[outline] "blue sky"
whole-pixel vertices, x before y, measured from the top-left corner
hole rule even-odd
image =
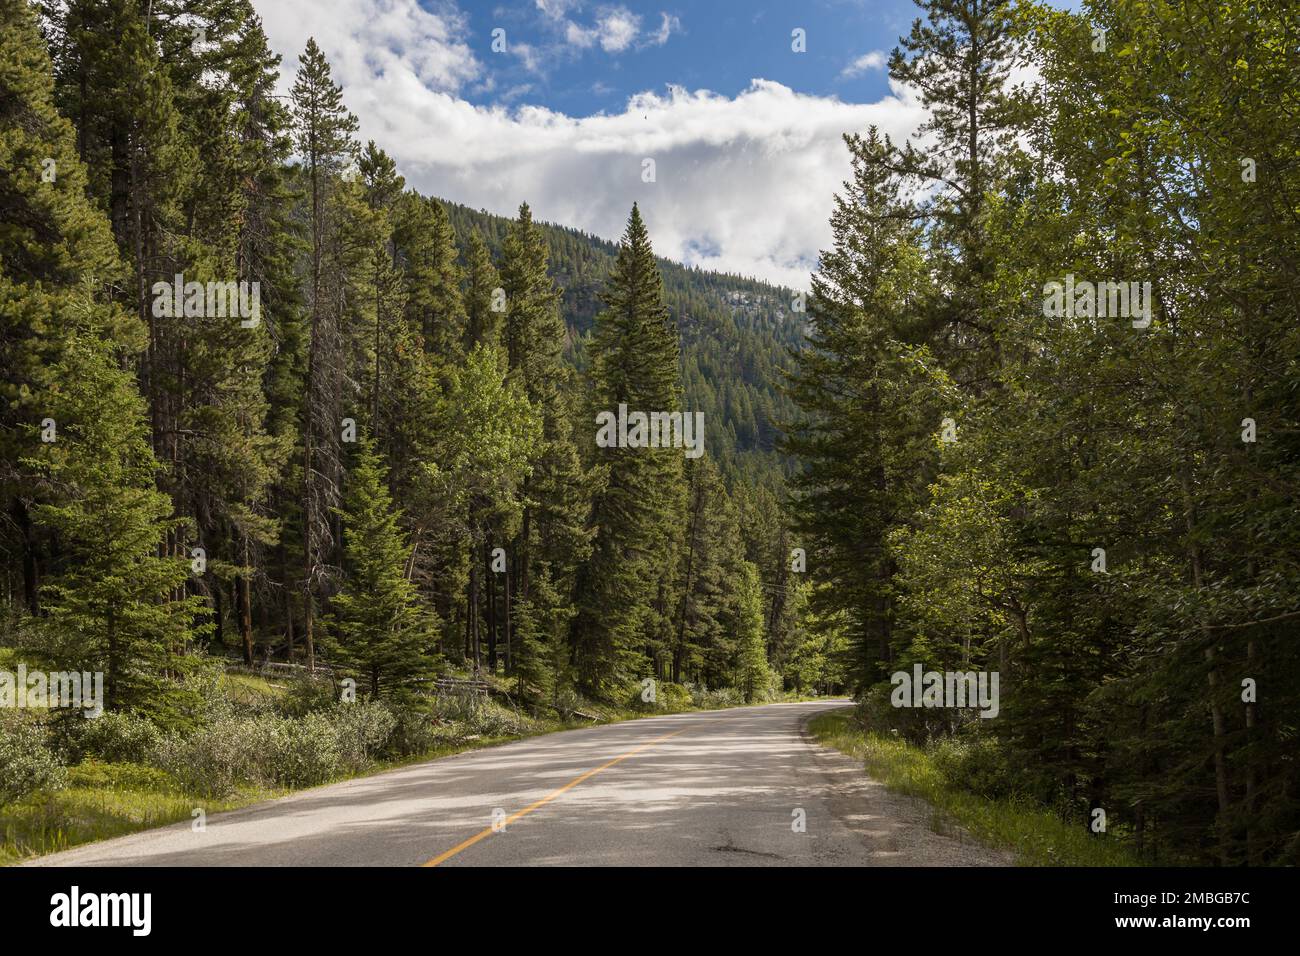
[[[806,288],[820,252],[832,241],[827,219],[850,164],[841,136],[874,125],[897,141],[913,136],[926,115],[913,92],[890,83],[883,62],[918,12],[910,0],[716,0],[700,3],[564,0],[254,0],[274,49],[284,57],[282,87],[286,92],[307,38],[316,37],[362,133],[392,155],[408,185],[428,194],[511,216],[525,200],[537,217],[617,239],[633,202],[639,202],[657,252],[681,262]],[[793,52],[791,31],[806,30],[806,53]],[[493,51],[493,29],[505,30],[505,50]]]
[[[551,0],[545,4],[476,2],[463,4],[471,43],[491,70],[492,84],[467,91],[467,99],[478,104],[535,103],[576,116],[620,110],[631,94],[675,85],[691,89],[704,88],[730,97],[739,94],[756,78],[770,79],[798,91],[867,102],[888,93],[883,71],[869,53],[889,53],[918,10],[910,0],[817,0],[806,3],[718,0],[693,4],[650,2],[595,3]],[[791,32],[797,27],[806,31],[806,53],[793,56]],[[506,56],[492,55],[492,30],[505,30]]]

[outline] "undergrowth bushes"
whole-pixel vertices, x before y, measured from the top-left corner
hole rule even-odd
[[[398,720],[381,702],[361,702],[352,704],[337,703],[324,710],[313,710],[298,717],[270,714],[219,720],[188,734],[169,733],[161,742],[150,761],[168,772],[190,791],[216,797],[228,795],[242,782],[272,787],[298,788],[322,784],[338,776],[363,771],[377,758],[384,754]]]
[[[216,665],[198,661],[180,680],[185,706],[166,727],[141,714],[113,711],[91,720],[74,713],[6,718],[0,729],[0,803],[16,801],[34,791],[62,786],[68,764],[104,775],[107,768],[126,767],[151,781],[203,796],[223,798],[246,786],[291,789],[313,786],[365,771],[378,760],[407,758],[464,745],[466,741],[527,736],[547,729],[547,721],[496,699],[468,693],[383,701],[340,702],[329,680],[303,679],[279,683],[228,677]],[[739,692],[659,682],[654,702],[642,702],[640,682],[630,685],[624,710],[590,701],[570,691],[557,691],[551,705],[561,720],[580,718],[610,719],[625,715],[627,710],[671,712],[698,707],[721,707],[741,703]]]
[[[860,699],[855,712],[855,722],[868,731],[900,739],[920,748],[947,785],[990,799],[1025,797],[1044,803],[1053,803],[1053,794],[1038,786],[1032,770],[1018,762],[1009,746],[985,727],[977,713],[943,708],[893,707],[890,701],[892,688],[888,683],[871,687]]]
[[[56,751],[49,746],[46,732],[38,721],[25,715],[0,714],[0,807],[19,800],[34,791],[44,789],[57,789],[65,785],[66,771]]]
[[[85,719],[77,711],[53,722],[53,732],[61,750],[71,763],[78,763],[90,755],[106,762],[146,763],[157,748],[164,734],[154,722],[143,716],[120,712],[107,712],[95,719]]]

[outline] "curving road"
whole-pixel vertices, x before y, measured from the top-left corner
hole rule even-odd
[[[869,781],[856,761],[819,747],[801,731],[809,716],[848,704],[847,700],[771,705],[651,718],[562,732],[444,758],[364,778],[322,787],[229,813],[210,815],[203,833],[184,823],[86,846],[35,860],[33,865],[458,866],[563,865],[997,865],[1006,859],[967,840],[931,831],[929,809]]]

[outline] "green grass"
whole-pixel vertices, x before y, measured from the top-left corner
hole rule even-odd
[[[284,695],[285,687],[258,676],[238,673],[224,673],[220,679],[220,684],[224,692],[237,702],[246,703],[254,703],[260,698],[271,698]]]
[[[1125,848],[1112,840],[1092,836],[1080,826],[1070,824],[1046,808],[1015,800],[986,798],[951,786],[943,779],[927,752],[902,740],[866,732],[854,723],[850,711],[834,711],[816,716],[809,724],[809,730],[820,743],[862,760],[867,774],[891,789],[924,800],[934,808],[933,828],[939,831],[954,824],[988,846],[1013,852],[1019,866],[1133,866],[1138,864]]]
[[[186,794],[167,774],[153,768],[130,764],[107,764],[89,761],[68,769],[68,786],[58,791],[37,793],[0,810],[0,865],[7,865],[38,855],[59,851],[92,841],[125,835],[136,831],[192,819],[193,809],[200,808],[209,814],[232,809],[279,795],[276,791],[245,787],[227,799],[218,800]]]

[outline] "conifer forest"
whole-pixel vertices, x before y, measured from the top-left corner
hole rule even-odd
[[[0,864],[141,829],[80,808],[77,793],[150,795],[153,826],[494,742],[578,727],[590,735],[708,710],[717,721],[811,707],[804,733],[853,756],[869,775],[954,814],[957,827],[1018,864],[1273,867],[1300,863],[1300,16],[1281,0],[915,0],[883,49],[840,73],[888,84],[916,122],[844,125],[823,152],[836,178],[804,216],[820,242],[798,278],[736,266],[679,237],[693,210],[664,197],[694,167],[650,145],[586,189],[616,209],[621,234],[558,218],[545,180],[488,160],[442,180],[405,145],[378,133],[394,107],[353,82],[363,66],[323,28],[289,51],[269,27],[277,0],[0,0],[0,779]],[[548,2],[505,5],[567,27],[571,57],[648,56],[688,41],[707,11]],[[468,862],[647,756],[604,770],[626,738],[510,803],[422,854]],[[674,106],[715,109],[726,95],[673,92],[632,100],[628,124]],[[322,0],[319,7],[445,17],[435,3]],[[782,10],[771,56],[799,58],[801,12]],[[604,773],[523,820],[536,798],[597,763]],[[536,108],[461,104],[502,127]],[[738,178],[771,154],[725,141]],[[493,18],[481,12],[469,41],[490,66]],[[784,840],[800,837],[794,798],[775,812]],[[472,154],[466,125],[424,130]],[[755,189],[753,231],[780,187]],[[675,724],[641,732],[666,754]],[[596,121],[624,123],[618,99]],[[545,135],[568,135],[553,112]]]

